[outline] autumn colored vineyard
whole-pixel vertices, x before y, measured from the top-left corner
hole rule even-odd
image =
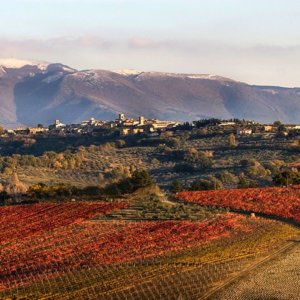
[[[47,278],[51,278],[72,270],[113,264],[139,260],[177,250],[202,244],[229,235],[232,230],[249,231],[248,227],[242,222],[245,217],[229,214],[221,215],[211,220],[200,222],[183,221],[147,222],[111,222],[88,221],[90,217],[126,207],[122,204],[88,203],[67,203],[63,204],[39,204],[23,206],[0,207],[0,259],[1,263],[0,276],[0,289],[4,290]]]
[[[78,223],[84,220],[99,214],[109,213],[114,210],[125,208],[126,204],[93,203],[62,203],[58,204],[52,203],[44,203],[42,204],[26,205],[10,206],[0,207],[0,240],[2,244],[6,241],[12,242],[16,239],[29,237],[57,229],[74,223]]]
[[[300,223],[300,186],[291,186],[289,187],[280,187],[258,188],[241,189],[206,191],[180,192],[176,195],[177,199],[183,200],[190,203],[198,204],[204,206],[210,206],[225,207],[237,210],[266,214],[293,220]]]
[[[298,230],[271,220],[253,219],[240,215],[217,210],[207,218],[196,220],[148,220],[138,221],[99,219],[98,215],[115,214],[128,209],[129,203],[73,202],[71,203],[45,203],[30,205],[10,206],[0,207],[0,299],[101,299],[177,299],[179,294],[185,299],[197,299],[227,277],[250,265],[257,259],[274,251],[288,239],[296,235]]]

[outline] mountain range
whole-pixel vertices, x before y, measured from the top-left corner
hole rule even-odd
[[[156,118],[169,120],[188,121],[214,117],[223,119],[236,118],[242,118],[266,123],[278,120],[287,123],[295,123],[300,122],[300,88],[289,88],[251,85],[218,76],[202,74],[179,74],[130,70],[109,71],[105,70],[77,70],[59,63],[48,63],[7,59],[0,59],[0,123],[6,127],[14,127],[22,125],[31,126],[41,123],[47,125],[58,119],[65,123],[76,123],[92,117],[105,120],[115,119],[118,113],[122,112],[131,117],[143,115],[147,118]]]

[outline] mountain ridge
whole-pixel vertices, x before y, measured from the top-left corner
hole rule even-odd
[[[184,74],[130,70],[119,70],[113,71],[93,69],[89,70],[77,70],[59,63],[50,63],[30,61],[23,61],[19,63],[3,66],[0,58],[0,124],[10,128],[20,125],[33,126],[39,123],[47,125],[57,118],[69,124],[93,117],[106,120],[115,118],[116,114],[123,112],[130,117],[136,117],[140,115],[150,118],[156,118],[181,121],[188,121],[211,117],[224,119],[233,118],[243,118],[268,123],[277,120],[288,123],[295,123],[300,122],[300,88],[292,88],[251,85],[220,76],[207,74]]]

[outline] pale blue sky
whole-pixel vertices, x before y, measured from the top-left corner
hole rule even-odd
[[[175,72],[218,74],[251,83],[266,84],[279,84],[287,86],[300,86],[300,69],[297,64],[300,59],[300,1],[295,0],[142,0],[5,0],[0,0],[1,5],[0,16],[0,57],[8,57],[34,59],[64,63],[79,69],[92,68],[112,69],[127,68]]]

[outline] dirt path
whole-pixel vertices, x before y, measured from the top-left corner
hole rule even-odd
[[[161,202],[168,205],[173,206],[175,206],[177,203],[174,202],[165,198],[161,198]]]
[[[221,286],[216,288],[213,292],[203,298],[204,299],[217,300],[259,300],[272,300],[279,299],[289,300],[300,299],[300,240],[296,239],[287,244],[285,248],[283,248],[275,254],[254,265],[249,269],[242,272],[235,277],[229,280]]]

